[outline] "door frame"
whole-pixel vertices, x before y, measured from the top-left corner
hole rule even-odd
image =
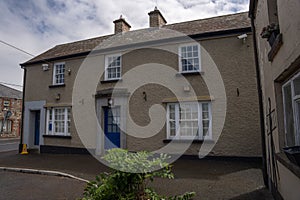
[[[96,155],[102,155],[105,153],[104,142],[105,137],[104,136],[104,108],[109,106],[107,101],[112,97],[108,95],[104,95],[106,96],[100,96],[96,98],[96,110],[98,121],[98,128],[96,140],[97,140],[96,145],[96,152],[95,150]],[[125,149],[127,145],[126,142],[126,125],[127,117],[128,97],[127,92],[125,95],[121,95],[115,98],[114,99],[114,106],[111,107],[117,107],[117,105],[120,109],[120,148],[121,148]]]

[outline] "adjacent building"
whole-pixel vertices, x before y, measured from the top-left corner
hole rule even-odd
[[[21,122],[22,108],[22,92],[6,86],[2,84],[0,84],[0,138],[19,137],[20,135]]]
[[[277,199],[296,200],[300,199],[300,100],[300,14],[299,10],[300,6],[300,1],[289,1],[267,0],[263,1],[251,0],[249,16],[251,17],[255,40],[255,49],[258,75],[259,85],[259,92],[261,93],[262,117],[265,129],[262,139],[264,146],[264,155],[266,163],[266,182],[272,192]]]
[[[101,154],[106,149],[113,147],[127,148],[131,151],[145,150],[152,151],[162,148],[172,142],[180,144],[191,143],[185,154],[190,155],[198,155],[199,150],[205,142],[215,145],[208,153],[212,156],[243,157],[261,157],[259,111],[251,26],[247,12],[173,24],[169,24],[158,9],[149,12],[149,21],[150,27],[142,30],[130,30],[131,26],[122,17],[114,21],[115,27],[115,34],[59,45],[20,65],[25,71],[24,88],[25,94],[23,135],[22,140],[31,149],[37,148],[42,152],[74,152],[79,153],[84,152],[86,148],[91,149]],[[83,139],[82,135],[94,125],[91,121],[86,121],[85,113],[90,107],[83,109],[81,119],[75,116],[75,107],[79,105],[85,105],[89,102],[93,102],[93,106],[89,112],[93,116],[94,108],[99,123],[103,131],[97,131]],[[131,120],[141,127],[146,127],[154,121],[160,122],[165,121],[158,133],[140,136],[131,134],[138,130],[131,127]],[[218,82],[223,83],[225,104],[226,108],[218,110],[219,94],[212,95],[214,88]],[[154,83],[160,77],[158,81],[172,81],[179,84],[172,85],[173,89],[178,91],[177,96],[170,88]],[[137,66],[144,67],[148,74],[143,76],[138,74],[128,79],[127,74],[134,73],[134,69],[144,69]],[[86,95],[81,96],[79,101],[73,99],[77,94],[77,87],[86,86]],[[163,114],[151,116],[151,108],[154,104],[164,110]],[[145,80],[144,84],[133,90],[129,84],[140,79]],[[170,73],[153,73],[164,66],[169,66]],[[89,82],[95,77],[99,79],[94,85]],[[84,74],[83,81],[79,84],[79,74]],[[97,76],[97,69],[105,71],[102,75]],[[84,71],[89,68],[96,69],[95,73]],[[82,122],[85,129],[80,129],[76,126]],[[88,139],[93,144],[82,145]],[[180,84],[183,79],[188,80],[187,84]],[[224,127],[219,125],[223,125],[220,118],[224,118]],[[207,85],[209,81],[214,84]],[[96,48],[102,45],[101,49]]]

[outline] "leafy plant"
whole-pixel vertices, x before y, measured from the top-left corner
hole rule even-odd
[[[126,150],[120,149],[111,149],[103,158],[114,170],[110,173],[103,173],[96,177],[96,180],[88,183],[85,189],[83,200],[190,200],[195,194],[193,191],[179,196],[169,197],[157,194],[155,191],[147,186],[149,182],[153,181],[156,177],[172,179],[175,178],[167,161],[170,157],[166,154],[154,155],[154,154],[143,151],[135,153],[131,153]]]
[[[279,32],[279,25],[274,23],[271,23],[271,24],[263,28],[260,35],[261,35],[262,38],[268,38],[266,39],[270,38],[272,33],[278,34]]]

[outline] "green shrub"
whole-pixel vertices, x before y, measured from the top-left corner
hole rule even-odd
[[[130,153],[126,150],[122,149],[111,149],[103,158],[113,170],[111,173],[103,173],[96,177],[96,180],[88,183],[85,189],[83,200],[190,200],[195,194],[193,191],[179,196],[171,197],[166,197],[158,194],[146,185],[151,181],[153,181],[155,177],[173,179],[174,175],[171,171],[171,167],[168,163],[169,156],[165,154],[155,155],[144,151],[135,153]]]

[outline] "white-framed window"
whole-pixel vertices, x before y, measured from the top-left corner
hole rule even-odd
[[[61,85],[65,83],[65,63],[63,62],[59,63],[55,63],[54,65],[53,72],[53,85]]]
[[[188,44],[180,45],[179,48],[179,71],[184,73],[191,72],[197,72],[201,71],[201,61],[200,50],[200,46],[198,43],[194,43],[192,44]]]
[[[105,56],[105,80],[116,80],[121,78],[122,59],[122,58],[121,54],[116,54],[114,55],[109,55]]]
[[[0,133],[11,133],[12,129],[12,121],[7,119],[8,120],[0,120],[0,131],[3,131]]]
[[[58,108],[53,108],[47,109],[47,126],[46,135],[52,135],[69,136],[70,134],[70,128],[71,112],[71,108],[70,108],[56,107]]]
[[[167,104],[167,139],[197,139],[201,140],[206,139],[212,139],[212,123],[211,106],[210,102],[186,102],[182,103],[171,103]]]
[[[282,86],[282,87],[284,114],[285,134],[286,142],[286,146],[296,146],[300,145],[300,73],[299,73],[293,77]]]

